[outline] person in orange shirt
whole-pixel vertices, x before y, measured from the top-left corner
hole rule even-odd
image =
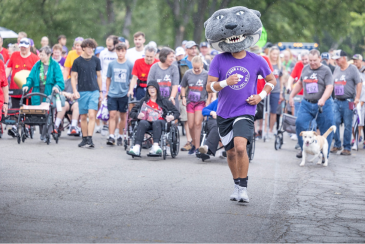
[[[70,73],[74,60],[80,56],[83,52],[82,47],[81,49],[81,44],[84,39],[81,37],[77,37],[74,42],[74,49],[76,49],[69,52],[65,62],[64,64],[63,75],[64,80],[66,80],[70,77]]]

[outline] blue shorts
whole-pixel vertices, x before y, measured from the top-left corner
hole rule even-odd
[[[94,90],[96,91],[91,91],[79,92],[80,96],[79,100],[78,98],[79,111],[80,115],[87,114],[88,112],[88,110],[98,110],[99,97],[100,95],[98,90]]]
[[[279,106],[280,93],[271,93],[270,96],[270,113],[275,114],[276,114],[278,106]]]
[[[127,96],[121,97],[117,98],[119,97],[114,98],[109,96],[107,96],[107,103],[108,111],[116,111],[124,113],[127,111],[128,107],[128,98]]]

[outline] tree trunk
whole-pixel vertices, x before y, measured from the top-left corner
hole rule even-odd
[[[135,0],[131,1],[127,0],[125,1],[126,7],[126,13],[124,22],[122,32],[123,36],[127,39],[131,38],[130,37],[130,29],[129,29],[132,23],[132,13],[137,1],[138,0]]]
[[[193,39],[198,43],[200,43],[202,39],[202,35],[204,27],[205,15],[205,14],[207,10],[208,0],[200,0],[198,4],[198,8],[194,19],[195,19],[194,32]]]

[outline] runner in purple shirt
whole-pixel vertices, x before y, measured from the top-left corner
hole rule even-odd
[[[227,159],[234,181],[234,191],[229,200],[249,203],[249,198],[247,192],[247,188],[249,159],[247,153],[246,146],[252,143],[254,132],[254,117],[256,109],[256,105],[273,89],[277,82],[267,63],[261,56],[245,51],[247,49],[256,44],[260,37],[262,29],[262,25],[259,12],[242,6],[230,8],[216,11],[205,23],[206,33],[206,37],[212,46],[216,49],[225,52],[216,56],[211,63],[208,76],[206,91],[215,93],[219,92],[218,97],[217,122],[219,135],[227,153]],[[266,80],[266,85],[261,93],[257,96],[257,80],[260,75]]]

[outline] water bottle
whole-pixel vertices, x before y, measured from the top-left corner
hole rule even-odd
[[[57,93],[56,98],[56,104],[57,112],[61,112],[62,110],[61,100],[59,95]]]

